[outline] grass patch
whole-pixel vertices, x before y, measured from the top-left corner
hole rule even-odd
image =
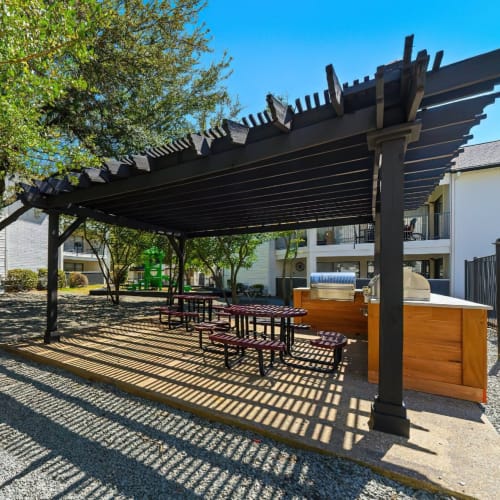
[[[59,292],[68,293],[79,295],[88,295],[90,290],[99,289],[105,288],[104,287],[104,285],[100,284],[96,284],[98,285],[90,285],[83,287],[74,288],[66,287],[58,289]]]

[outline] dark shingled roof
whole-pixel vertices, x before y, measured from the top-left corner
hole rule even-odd
[[[455,171],[474,170],[500,166],[500,140],[480,144],[467,146],[466,146],[455,161],[455,164],[450,171]]]

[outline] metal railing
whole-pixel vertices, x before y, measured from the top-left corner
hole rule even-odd
[[[76,256],[81,255],[93,255],[93,250],[89,245],[85,244],[80,244],[72,242],[66,242],[63,246],[63,251],[67,253],[74,253]],[[101,249],[100,254],[101,255],[105,254]]]
[[[297,238],[301,240],[298,243],[298,248],[307,247],[307,233],[304,231],[297,233]],[[286,242],[285,238],[281,237],[275,239],[275,250],[282,250],[286,249]],[[292,240],[292,246],[294,246],[294,242]]]
[[[465,261],[465,298],[474,302],[491,306],[493,310],[488,311],[489,320],[497,318],[496,303],[497,299],[496,264],[496,255],[492,255],[480,258],[475,258],[471,261]]]
[[[403,218],[402,229],[404,232],[404,239],[408,241],[419,240],[446,239],[450,238],[450,213],[440,213],[433,216],[431,221],[427,215],[415,216],[407,216]],[[340,226],[321,228],[317,229],[317,245],[323,245],[373,243],[375,235],[375,229],[373,224],[359,224],[355,225]]]

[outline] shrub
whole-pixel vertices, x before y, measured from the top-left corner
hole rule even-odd
[[[76,288],[88,286],[88,279],[84,274],[77,272],[72,272],[69,276],[69,287],[72,288]]]
[[[45,290],[47,289],[48,271],[46,268],[41,268],[39,269],[38,270],[38,278],[37,289],[40,290]]]
[[[58,288],[62,288],[66,287],[67,277],[66,279],[66,274],[63,270],[59,269],[58,272]]]
[[[37,290],[47,290],[48,270],[45,268],[39,268],[38,271],[38,279]],[[66,273],[62,270],[58,269],[58,288],[64,288],[66,285]]]
[[[38,280],[38,276],[36,272],[29,269],[12,269],[7,272],[6,283],[6,291],[11,292],[15,292],[31,290],[37,287]]]

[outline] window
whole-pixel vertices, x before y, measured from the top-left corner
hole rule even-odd
[[[64,271],[67,272],[83,272],[84,270],[84,265],[83,263],[79,263],[65,262],[64,265]]]
[[[415,260],[413,261],[407,260],[404,261],[404,266],[406,266],[411,267],[413,271],[422,275],[426,278],[430,278],[430,261],[428,260]]]
[[[357,278],[361,277],[360,276],[360,261],[331,262],[319,261],[317,263],[317,272],[354,272]]]

